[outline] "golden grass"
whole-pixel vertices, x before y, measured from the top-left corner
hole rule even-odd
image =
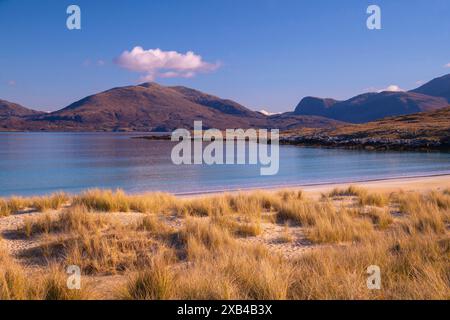
[[[375,208],[369,208],[369,210],[365,211],[361,211],[361,215],[370,218],[370,219],[374,225],[380,229],[384,229],[390,226],[394,221],[394,220],[388,208],[377,208],[373,207]]]
[[[11,258],[8,254],[6,248],[0,243],[0,300],[20,300],[31,299],[32,295],[27,284],[26,277],[23,271],[17,264],[13,262]]]
[[[118,289],[116,297],[122,299],[380,299],[450,299],[450,274],[449,267],[450,241],[448,230],[450,219],[449,194],[445,191],[420,194],[400,192],[389,195],[374,193],[352,186],[346,189],[333,191],[331,197],[359,197],[350,202],[325,199],[317,201],[306,198],[303,193],[286,190],[274,193],[265,192],[230,194],[205,198],[177,199],[165,194],[130,196],[122,192],[92,190],[75,197],[71,206],[57,213],[44,213],[35,218],[27,219],[20,231],[25,235],[41,243],[41,249],[32,253],[43,258],[44,270],[35,286],[30,286],[23,268],[11,259],[5,251],[0,252],[0,299],[87,299],[93,296],[91,292],[72,292],[64,289],[62,267],[73,264],[80,266],[85,276],[92,275],[119,274],[129,277],[126,285]],[[266,214],[272,214],[283,228],[278,245],[295,247],[290,226],[294,226],[316,245],[311,250],[288,258],[280,255],[259,237],[263,234],[262,222]],[[366,270],[371,264],[381,267],[382,290],[368,290],[366,284]],[[128,223],[115,219],[104,212],[143,212],[142,216]]]
[[[108,221],[107,217],[89,212],[87,208],[81,205],[74,205],[60,214],[53,214],[45,213],[36,218],[27,218],[24,220],[24,224],[21,230],[28,238],[37,234],[60,233],[78,233],[80,234],[87,231],[96,230],[105,225]]]
[[[128,299],[266,299],[286,299],[289,283],[290,267],[279,257],[258,246],[246,246],[231,237],[228,231],[219,228],[212,223],[198,218],[189,218],[181,234],[182,240],[186,247],[188,263],[178,268],[171,268],[171,264],[166,260],[158,259],[158,264],[152,263],[149,269],[142,271],[128,282],[124,294],[120,291],[120,297]]]
[[[79,265],[85,272],[90,274],[101,273],[113,274],[140,265],[147,263],[152,254],[157,248],[156,242],[147,236],[148,222],[142,222],[136,226],[124,226],[113,219],[97,213],[89,212],[85,206],[76,205],[61,214],[52,216],[48,214],[43,215],[35,219],[25,219],[24,227],[20,230],[28,237],[40,235],[44,235],[44,243],[41,248],[41,252],[49,262],[63,261],[68,265]],[[158,233],[164,230],[158,229]]]
[[[145,269],[140,271],[135,275],[131,277],[122,292],[119,292],[121,298],[127,300],[166,300],[172,298],[176,293],[175,288],[176,284],[173,271],[170,268],[170,264],[167,258],[160,254],[152,259],[149,264]]]
[[[5,199],[0,198],[0,216],[7,216],[11,214],[16,214],[23,210],[30,209],[40,212],[45,212],[49,210],[58,210],[70,200],[70,197],[66,194],[62,192],[58,192],[51,195],[47,196],[28,198],[19,197],[15,196]]]
[[[49,268],[48,273],[44,275],[40,274],[35,274],[31,277],[25,273],[22,267],[11,259],[4,247],[0,244],[0,300],[76,300],[91,299],[92,293],[87,289],[82,287],[76,290],[70,290],[67,286],[67,276],[58,266],[54,265]]]
[[[8,202],[3,199],[0,199],[0,217],[2,217],[9,216],[12,212],[10,207],[9,206]]]
[[[236,219],[232,217],[217,216],[213,218],[214,223],[219,226],[226,229],[236,236],[245,237],[261,235],[262,231],[261,218],[251,218],[245,217],[248,219]]]
[[[169,213],[177,200],[171,195],[163,193],[152,193],[140,195],[128,195],[119,189],[115,191],[95,189],[91,189],[84,192],[74,198],[73,203],[86,206],[88,209],[103,212],[128,212],[132,211],[144,213]]]
[[[366,195],[367,191],[357,186],[352,185],[345,189],[334,188],[328,195],[330,197],[334,197],[353,196],[360,197]]]
[[[74,204],[83,205],[87,207],[88,209],[103,212],[130,212],[130,204],[129,197],[121,190],[112,191],[108,190],[92,189],[84,192],[78,196],[75,197],[73,201]]]
[[[317,216],[313,226],[307,230],[307,238],[316,243],[337,243],[351,241],[360,241],[371,238],[373,234],[373,227],[371,223],[364,219],[356,219],[352,217],[353,212],[346,209],[341,209],[338,211],[324,211],[328,214]]]
[[[66,194],[62,192],[58,192],[53,194],[49,196],[37,197],[31,199],[31,203],[28,205],[40,212],[44,212],[50,210],[56,210],[61,208],[65,203],[69,201],[69,196]]]
[[[397,239],[390,237],[379,237],[376,242],[368,242],[352,247],[328,248],[319,250],[306,255],[294,262],[295,266],[294,282],[290,292],[290,299],[449,299],[450,295],[449,286],[450,275],[448,269],[448,257],[449,253],[448,240],[446,244],[442,244],[434,239],[423,237],[408,238],[399,234]],[[366,286],[367,275],[366,270],[369,265],[378,265],[381,270],[381,290],[368,290]]]
[[[389,197],[384,194],[380,193],[361,193],[359,197],[359,204],[362,206],[369,206],[384,207],[388,205],[389,203]]]

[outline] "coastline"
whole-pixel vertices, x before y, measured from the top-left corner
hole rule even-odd
[[[175,196],[182,198],[195,198],[213,196],[228,193],[232,194],[242,192],[247,193],[262,190],[272,192],[289,189],[290,190],[301,190],[312,196],[316,196],[329,191],[335,188],[340,188],[351,185],[357,185],[364,188],[375,191],[384,191],[388,192],[401,189],[405,191],[424,191],[432,189],[441,189],[450,188],[450,173],[439,173],[441,174],[420,175],[416,176],[398,177],[385,178],[361,180],[347,181],[343,181],[328,183],[320,183],[297,185],[285,185],[269,186],[253,187],[234,189],[206,191],[202,191],[189,193],[174,193]]]

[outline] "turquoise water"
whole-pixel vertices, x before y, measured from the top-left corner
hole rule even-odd
[[[165,191],[181,194],[211,191],[243,189],[257,187],[268,187],[368,180],[392,177],[415,176],[445,173],[450,173],[450,153],[378,152],[280,146],[280,170],[276,176],[260,176],[260,167],[256,165],[189,165],[177,166],[172,163],[170,157],[172,148],[174,144],[168,141],[154,141],[130,138],[141,134],[117,133],[0,133],[0,196],[46,194],[60,190],[73,193],[89,188],[121,188],[129,192],[136,193],[147,191]]]

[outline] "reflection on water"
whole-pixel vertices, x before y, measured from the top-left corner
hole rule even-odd
[[[297,185],[345,181],[352,181],[397,176],[409,176],[425,174],[450,172],[450,153],[373,152],[280,146],[280,170],[276,176],[260,176],[260,165],[189,165],[177,166],[172,164],[170,156],[173,143],[166,141],[153,141],[130,138],[140,134],[120,133],[0,133],[0,195],[21,195],[44,194],[59,190],[75,193],[87,188],[122,188],[129,192],[140,192],[156,190],[183,193],[268,186]]]

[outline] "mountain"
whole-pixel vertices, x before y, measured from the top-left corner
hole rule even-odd
[[[312,97],[304,97],[300,102],[295,109],[295,114],[310,115],[327,116],[332,106],[339,102],[339,101],[332,99],[328,98],[322,99],[324,98]]]
[[[442,109],[438,110],[394,117],[388,117],[381,120],[360,124],[348,124],[332,128],[303,128],[284,132],[280,138],[280,142],[289,144],[302,145],[310,145],[332,147],[340,147],[356,149],[362,148],[366,149],[389,150],[450,150],[450,106]]]
[[[247,108],[231,100],[224,99],[189,88],[179,86],[167,87],[154,83],[144,83],[139,85],[114,88],[82,99],[58,111],[44,114],[37,114],[25,119],[5,119],[0,122],[0,130],[50,131],[171,131],[178,128],[192,129],[195,120],[202,120],[204,128],[230,129],[235,128],[248,128],[252,127],[261,128],[271,127],[283,129],[304,126],[320,127],[325,126],[334,126],[337,121],[314,116],[285,115],[279,118],[272,118]]]
[[[394,116],[441,109],[449,106],[450,80],[450,75],[435,79],[417,89],[407,92],[395,92],[387,91],[376,93],[365,93],[344,101],[338,101],[331,99],[324,99],[312,97],[307,97],[301,100],[295,109],[294,113],[298,115],[314,115],[321,116],[347,122],[358,123],[362,123],[379,119],[389,116]]]
[[[334,128],[341,125],[348,124],[344,122],[319,116],[309,115],[297,115],[292,112],[286,112],[286,113],[271,115],[268,117],[268,121],[267,128],[278,128],[284,130],[299,128]]]
[[[302,128],[317,128],[332,129],[347,123],[364,123],[387,117],[439,110],[449,106],[450,74],[433,80],[414,90],[407,92],[386,91],[377,93],[364,93],[344,101],[340,101],[329,98],[307,97],[301,100],[293,112],[287,112],[280,114],[271,114],[253,111],[236,102],[182,86],[164,86],[150,82],[134,86],[118,87],[85,97],[60,110],[49,113],[37,112],[12,103],[0,100],[0,131],[139,131],[146,132],[150,131],[169,132],[179,128],[193,129],[194,121],[201,120],[205,129],[210,128],[224,129],[243,128],[276,128],[283,130]]]
[[[438,97],[445,97],[450,104],[450,73],[441,77],[436,78],[414,90],[410,91],[412,92]]]
[[[192,128],[194,120],[202,120],[204,128],[214,128],[223,129],[227,128],[263,126],[266,120],[264,116],[248,109],[231,100],[226,100],[191,89],[183,87],[167,87],[154,83],[144,83],[139,85],[115,88],[89,96],[72,104],[61,110],[34,118],[35,123],[44,124],[48,122],[53,131],[56,128],[78,130],[114,131],[119,130],[132,131],[171,131],[177,128]]]
[[[34,115],[42,114],[42,112],[40,112],[26,108],[18,104],[3,100],[0,100],[0,118],[15,117],[24,117]]]

